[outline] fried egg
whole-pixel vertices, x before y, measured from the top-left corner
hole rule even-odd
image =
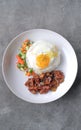
[[[57,46],[51,43],[46,41],[40,40],[41,41],[37,41],[33,43],[33,44],[29,49],[26,54],[26,63],[27,61],[28,68],[33,68],[34,72],[38,74],[41,74],[43,72],[49,72],[55,69],[60,63],[60,53],[57,47],[55,47]]]

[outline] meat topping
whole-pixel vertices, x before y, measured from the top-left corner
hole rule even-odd
[[[42,94],[46,93],[51,90],[52,91],[56,91],[58,86],[60,85],[60,82],[61,84],[64,80],[64,76],[63,72],[62,72],[59,70],[53,70],[55,71],[43,73],[39,75],[35,73],[32,78],[29,78],[25,84],[25,86],[27,86],[29,91],[34,94],[38,93]]]

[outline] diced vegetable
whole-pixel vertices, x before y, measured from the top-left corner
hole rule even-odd
[[[26,54],[24,54],[20,57],[22,57],[22,59],[26,59]]]
[[[30,44],[33,44],[32,40],[31,42],[30,40]]]
[[[27,46],[26,49],[27,50],[31,47]]]
[[[27,58],[26,57],[26,54],[25,54],[21,52],[17,55],[23,59]]]
[[[24,60],[22,59],[21,58],[19,55],[16,55],[16,57],[18,61],[18,63],[23,64],[24,64]]]
[[[28,40],[23,41],[26,42],[27,42],[27,43],[31,41],[27,39]]]
[[[24,68],[20,68],[21,71],[24,71]]]
[[[28,40],[26,40],[22,43],[22,47],[21,45],[20,51],[18,55],[16,55],[17,61],[17,66],[21,71],[25,71],[27,76],[29,76],[33,74],[33,69],[32,68],[28,68],[26,61],[26,53],[32,44],[34,42],[31,42],[31,41],[27,39]]]
[[[29,76],[31,75],[30,72],[27,72],[26,75]]]
[[[34,72],[33,71],[33,69],[31,68],[27,71],[30,73]]]
[[[20,60],[20,56],[18,55],[16,55],[17,60]]]
[[[20,52],[18,55],[20,58],[22,56]]]
[[[17,66],[19,69],[21,68],[21,64],[18,63]]]

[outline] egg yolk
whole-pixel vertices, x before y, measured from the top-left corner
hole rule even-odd
[[[46,54],[41,54],[37,56],[36,59],[36,65],[41,68],[43,69],[47,67],[49,65],[50,61],[50,57]]]

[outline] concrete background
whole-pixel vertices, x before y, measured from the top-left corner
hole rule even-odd
[[[0,130],[81,130],[81,0],[0,0],[0,62],[0,114]],[[17,35],[22,32],[34,28],[40,28],[49,29],[57,32],[64,36],[72,45],[74,48],[77,55],[79,65],[79,69],[77,77],[75,82],[70,90],[67,94],[57,101],[46,104],[36,105],[38,104],[33,104],[26,102],[23,101],[15,96],[7,87],[3,79],[1,67],[3,53],[9,42]]]

